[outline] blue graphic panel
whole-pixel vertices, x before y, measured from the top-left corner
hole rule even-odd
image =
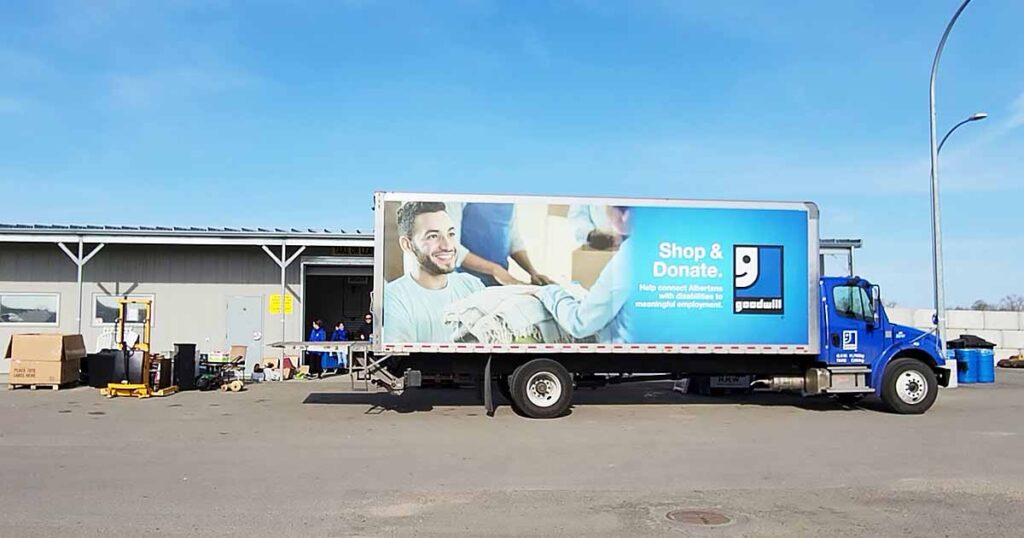
[[[635,343],[773,344],[808,345],[808,214],[798,210],[657,207],[631,207],[629,249],[631,292],[625,308],[630,324],[630,339]]]

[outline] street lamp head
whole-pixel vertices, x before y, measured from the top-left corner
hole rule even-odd
[[[989,116],[986,112],[976,112],[967,119],[970,121],[977,121],[985,119]]]

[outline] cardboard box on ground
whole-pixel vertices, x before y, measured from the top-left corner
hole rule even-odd
[[[78,380],[79,376],[80,363],[79,359],[58,362],[46,361],[25,361],[18,359],[12,359],[8,377],[8,384],[62,384]]]
[[[47,361],[58,362],[68,360],[77,360],[87,356],[82,335],[45,334],[27,333],[13,335],[6,351],[5,358],[33,361]]]
[[[79,376],[80,360],[87,355],[82,335],[42,334],[13,334],[4,357],[11,359],[10,371],[8,378],[10,384],[62,384],[77,380]]]

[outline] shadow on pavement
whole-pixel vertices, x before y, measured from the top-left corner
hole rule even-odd
[[[868,398],[856,404],[848,405],[827,397],[816,397],[806,398],[792,394],[760,393],[717,396],[684,395],[671,390],[672,382],[651,382],[596,388],[579,388],[573,394],[573,408],[612,405],[694,405],[787,406],[806,410],[824,412],[838,412],[862,409],[881,410],[881,405],[873,398]],[[435,406],[445,407],[482,406],[482,398],[478,390],[471,388],[427,388],[409,390],[399,394],[379,392],[315,392],[308,394],[302,403],[313,405],[357,405],[368,406],[366,414],[377,414],[390,411],[400,413],[425,412],[433,410]],[[496,390],[494,398],[496,405],[510,405]]]

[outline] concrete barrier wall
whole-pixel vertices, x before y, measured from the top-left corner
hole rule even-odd
[[[966,334],[977,336],[995,344],[995,356],[997,360],[1024,353],[1024,313],[1014,312],[980,311],[948,310],[947,315],[947,334],[949,339],[954,339]],[[926,330],[933,329],[932,321],[933,309],[886,308],[891,323],[907,325]]]

